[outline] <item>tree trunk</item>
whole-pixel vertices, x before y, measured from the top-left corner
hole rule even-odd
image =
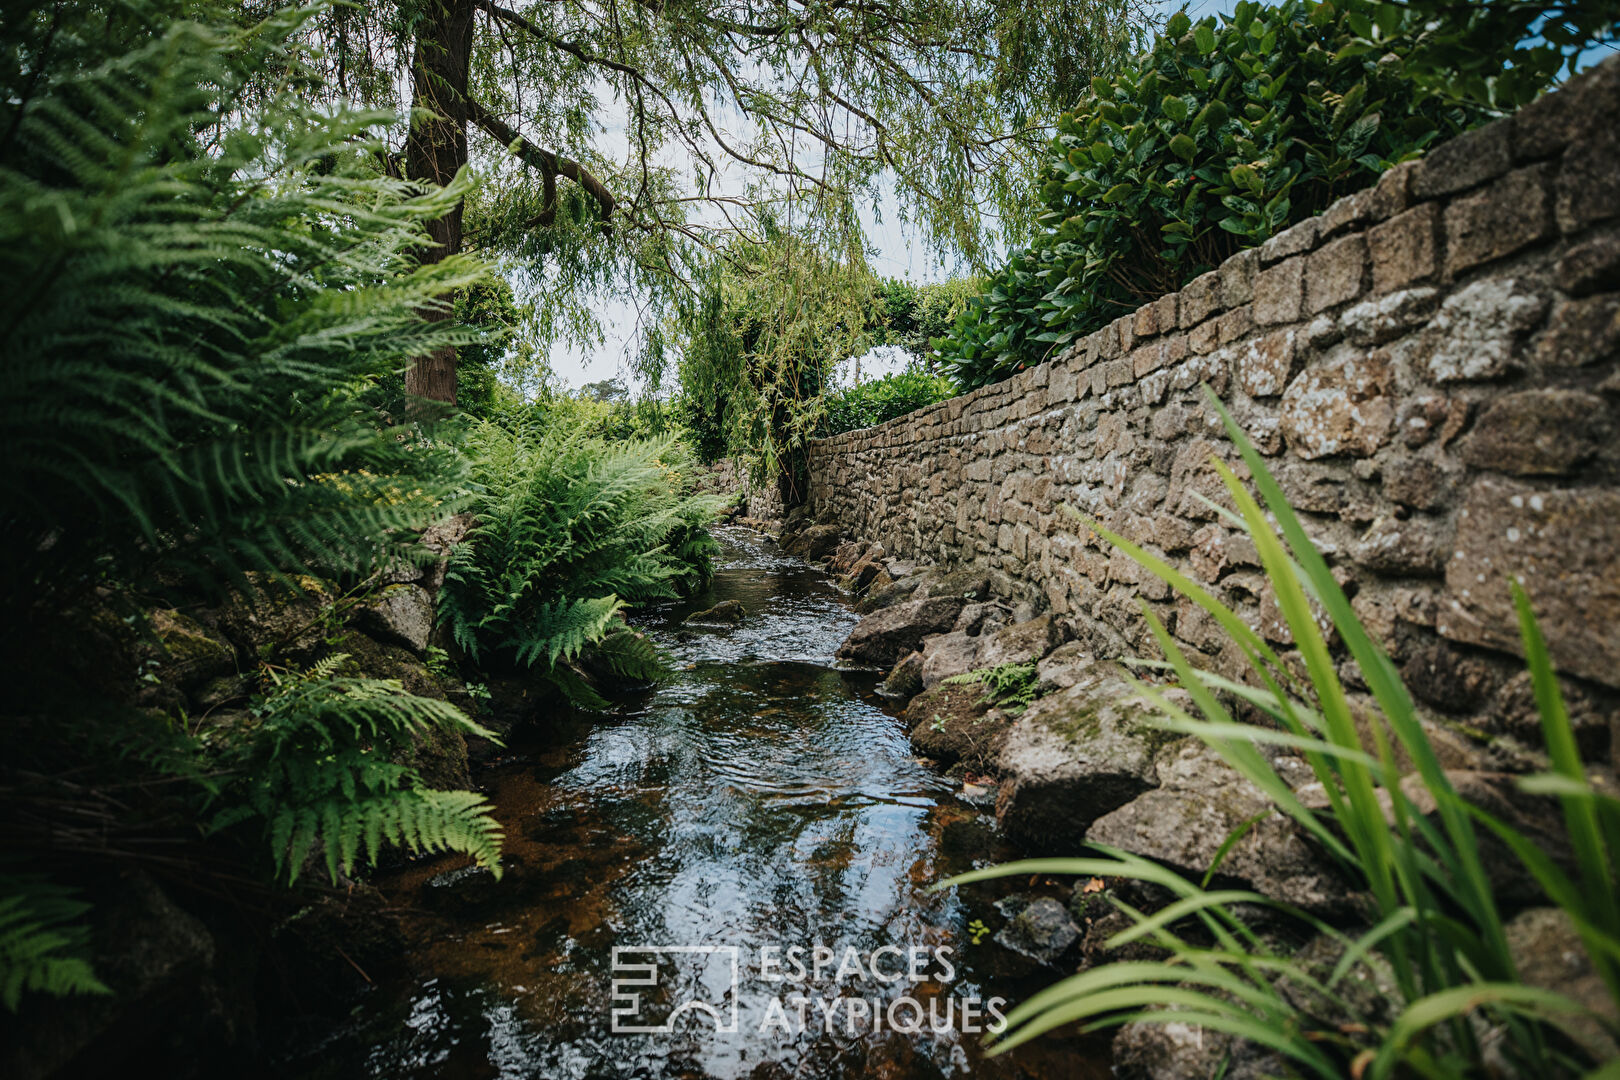
[[[418,29],[413,62],[413,110],[430,109],[434,116],[412,121],[405,151],[407,177],[442,185],[448,183],[468,160],[467,128],[469,113],[467,98],[474,9],[473,0],[432,0]],[[456,350],[448,347],[414,360],[406,375],[405,388],[408,396],[454,405],[456,398]],[[462,250],[462,206],[458,203],[454,210],[427,226],[434,244],[422,253],[423,262],[435,262]],[[434,318],[447,318],[448,312],[436,312]]]

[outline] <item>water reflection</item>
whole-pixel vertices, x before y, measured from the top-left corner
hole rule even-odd
[[[960,1024],[963,1003],[998,995],[1015,1000],[1054,978],[1051,972],[1008,978],[998,945],[971,945],[968,920],[995,919],[992,892],[927,893],[941,877],[1001,856],[983,813],[954,798],[955,787],[915,761],[899,724],[879,707],[870,675],[837,671],[831,656],[856,619],[826,578],[743,530],[726,530],[724,564],[709,595],[640,619],[677,661],[677,678],[607,719],[488,777],[508,837],[506,878],[499,884],[453,860],[416,865],[383,884],[424,912],[412,925],[411,979],[379,986],[357,1005],[351,1023],[298,1066],[307,1076],[620,1078],[955,1077],[1102,1077],[1109,1072],[1096,1044],[1054,1038],[987,1060],[976,1037],[949,1030],[899,1034],[871,1016],[904,993]],[[685,1012],[667,1034],[612,1034],[613,949],[647,945],[733,947],[740,962],[733,987],[726,951],[662,955],[657,986],[642,990],[636,1014],[655,1027],[690,993],[736,1021],[736,1032],[716,1033],[708,1015]],[[759,964],[762,948],[868,955],[883,946],[889,975],[911,950],[946,949],[953,978],[913,984],[827,966],[801,983],[772,982]],[[749,615],[736,629],[684,627],[680,617],[724,599],[740,600]]]

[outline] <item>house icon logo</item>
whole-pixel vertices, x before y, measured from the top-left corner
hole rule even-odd
[[[738,1032],[738,991],[740,959],[738,946],[697,945],[693,946],[615,946],[612,951],[611,1030],[613,1034],[671,1034],[684,1014],[708,1016],[716,1033],[727,1034]]]

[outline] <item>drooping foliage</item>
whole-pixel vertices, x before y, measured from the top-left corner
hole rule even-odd
[[[329,669],[265,700],[243,726],[137,708],[137,677],[124,665],[144,647],[145,608],[220,601],[252,580],[297,583],[309,572],[358,583],[378,567],[409,558],[417,530],[454,509],[461,459],[437,432],[416,424],[389,426],[373,407],[381,384],[421,351],[478,341],[478,333],[442,316],[452,291],[478,283],[486,268],[466,256],[419,265],[425,227],[469,190],[464,179],[443,190],[400,182],[380,166],[388,114],[312,106],[296,86],[302,70],[296,40],[311,12],[291,8],[245,24],[238,9],[132,0],[116,4],[17,6],[0,23],[8,63],[0,66],[0,364],[7,385],[0,406],[13,454],[0,481],[0,589],[8,616],[0,632],[7,752],[0,764],[0,845],[19,860],[0,897],[0,988],[9,1007],[20,991],[94,991],[78,910],[41,881],[104,882],[134,866],[193,885],[251,880],[256,868],[296,878],[307,850],[322,849],[332,877],[387,843],[462,850],[494,866],[500,835],[478,795],[427,790],[403,761],[425,730],[474,731],[454,708],[410,696],[395,684],[332,680]],[[265,71],[284,78],[266,91]]]
[[[469,160],[493,177],[445,234],[528,261],[540,332],[585,342],[601,333],[592,305],[610,294],[637,302],[644,374],[661,376],[661,318],[711,285],[719,257],[734,243],[764,240],[773,222],[799,240],[834,250],[864,249],[860,209],[884,199],[936,250],[980,262],[1005,229],[1022,236],[1031,222],[1030,192],[1049,121],[1087,82],[1141,43],[1145,12],[1134,0],[1046,0],[1014,6],[977,0],[901,0],[875,8],[817,1],[619,4],[604,0],[493,3],[488,0],[389,0],[326,8],[310,26],[325,63],[311,92],[415,110],[414,132],[398,132],[406,174],[448,177]]]
[[[714,285],[701,299],[683,303],[676,324],[681,355],[679,399],[683,422],[709,461],[728,452],[745,460],[758,482],[777,483],[788,506],[803,499],[807,442],[821,430],[824,394],[837,363],[866,349],[868,321],[874,312],[874,283],[858,251],[835,257],[784,232],[773,232],[768,243],[733,243]]]
[[[89,909],[89,904],[65,887],[35,873],[0,873],[0,1006],[16,1013],[24,993],[40,993],[55,997],[111,993],[104,983],[97,978],[85,956],[88,945],[88,929],[78,921]]]
[[[867,382],[827,395],[825,404],[826,414],[824,433],[830,435],[873,426],[951,397],[956,392],[953,384],[945,378],[913,370],[908,370]]]
[[[1233,610],[1163,560],[1092,521],[1085,524],[1216,621],[1247,668],[1238,680],[1195,666],[1150,608],[1143,611],[1166,661],[1151,664],[1189,694],[1192,705],[1179,704],[1162,683],[1136,682],[1170,731],[1198,737],[1272,801],[1276,811],[1341,864],[1355,893],[1367,898],[1366,926],[1347,931],[1249,889],[1208,888],[1230,846],[1223,844],[1199,885],[1150,860],[1106,847],[1094,858],[1029,860],[958,877],[957,883],[997,876],[1072,874],[1134,879],[1162,888],[1170,903],[1152,914],[1115,902],[1131,924],[1108,940],[1108,949],[1146,942],[1163,950],[1164,959],[1106,963],[1058,983],[1010,1011],[1003,1050],[1071,1022],[1093,1031],[1132,1022],[1191,1024],[1275,1052],[1299,1075],[1335,1080],[1339,1077],[1604,1076],[1605,1046],[1582,1040],[1579,1028],[1562,1026],[1587,1010],[1564,994],[1522,982],[1480,846],[1491,835],[1510,849],[1550,903],[1567,915],[1615,1009],[1620,1000],[1620,800],[1589,781],[1531,603],[1518,581],[1491,585],[1514,594],[1550,771],[1518,780],[1524,792],[1556,796],[1562,805],[1569,865],[1458,792],[1395,665],[1369,633],[1258,452],[1210,395],[1253,480],[1254,491],[1223,461],[1213,461],[1256,549],[1300,659],[1297,671]],[[1253,925],[1259,910],[1325,939],[1327,963],[1306,961]],[[1327,807],[1314,808],[1278,766],[1279,755],[1298,755],[1313,773]],[[1359,706],[1345,684],[1349,672],[1370,691],[1373,706]],[[1586,1017],[1614,1037],[1613,1013]],[[1330,632],[1350,655],[1341,666],[1330,645]]]
[[[1229,15],[1192,22],[1183,12],[1171,18],[1151,49],[1109,77],[1094,79],[1090,95],[1059,120],[1041,193],[1044,234],[1012,257],[938,344],[941,361],[964,389],[995,382],[1054,355],[1072,341],[1181,286],[1243,248],[1251,247],[1376,179],[1379,172],[1491,116],[1481,105],[1455,103],[1424,91],[1405,75],[1402,58],[1413,46],[1413,26],[1405,19],[1368,50],[1359,34],[1382,9],[1374,0],[1289,0],[1271,7],[1245,0]]]
[[[593,667],[619,679],[646,680],[661,672],[661,662],[649,642],[624,628],[620,614],[627,605],[677,597],[707,582],[716,545],[705,529],[722,502],[718,497],[686,494],[688,456],[672,438],[607,443],[569,427],[532,422],[509,427],[487,422],[472,428],[465,445],[472,464],[474,528],[450,559],[439,612],[457,642],[475,661],[511,664],[545,678],[578,704],[599,709],[607,703],[592,687]]]

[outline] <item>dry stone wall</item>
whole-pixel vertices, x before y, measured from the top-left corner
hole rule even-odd
[[[1620,206],[1620,60],[1611,60],[1511,117],[1474,131],[1386,174],[1376,184],[1082,340],[1059,357],[1007,380],[875,427],[818,441],[810,449],[810,505],[816,519],[882,545],[890,556],[997,570],[1006,586],[1066,617],[1098,656],[1137,655],[1153,651],[1137,601],[1146,598],[1183,644],[1223,671],[1239,666],[1213,622],[1061,512],[1068,505],[1179,565],[1216,590],[1281,647],[1290,644],[1250,543],[1205,502],[1227,502],[1211,458],[1241,465],[1199,389],[1205,382],[1228,404],[1329,556],[1362,618],[1386,642],[1418,696],[1434,710],[1535,743],[1535,712],[1522,666],[1507,580],[1519,574],[1541,613],[1555,662],[1567,676],[1584,749],[1594,760],[1609,756],[1620,688]]]

